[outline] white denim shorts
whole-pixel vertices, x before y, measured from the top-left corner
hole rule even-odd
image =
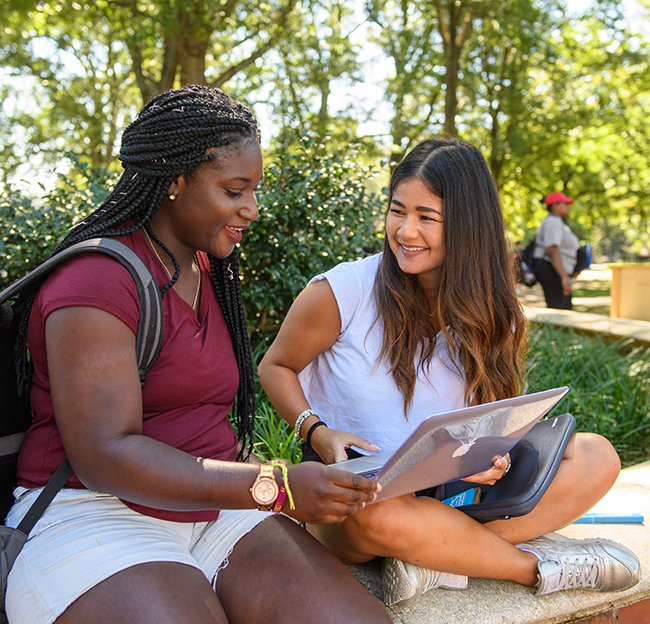
[[[59,492],[31,532],[9,575],[6,600],[6,611],[11,624],[51,624],[78,598],[94,586],[116,573],[134,565],[160,561],[181,563],[200,569],[214,586],[218,572],[228,564],[228,557],[236,542],[273,513],[254,510],[223,510],[216,521],[195,523],[172,522],[144,516],[130,509],[114,496],[84,490],[64,489]],[[18,498],[5,521],[8,526],[16,527],[39,493],[41,489],[18,492]]]

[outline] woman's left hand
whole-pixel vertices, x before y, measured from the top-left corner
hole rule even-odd
[[[331,429],[327,427],[321,427],[316,429],[311,439],[311,446],[327,465],[349,459],[345,450],[353,446],[372,452],[380,450],[377,446],[360,437],[348,432]]]
[[[510,467],[511,461],[509,453],[504,456],[497,456],[493,458],[493,467],[480,473],[467,477],[461,480],[484,485],[493,485],[504,476]]]

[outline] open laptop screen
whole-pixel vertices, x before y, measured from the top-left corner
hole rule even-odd
[[[332,464],[333,467],[361,474],[373,469],[379,469],[376,478],[383,488],[376,500],[383,500],[442,484],[476,474],[490,468],[495,456],[504,456],[568,391],[568,386],[471,407],[433,416],[423,421],[401,446],[390,456],[385,453]]]

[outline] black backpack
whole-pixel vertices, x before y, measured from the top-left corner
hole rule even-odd
[[[534,236],[519,253],[516,258],[515,267],[517,282],[524,284],[527,286],[531,287],[538,282],[533,270],[533,254],[534,252],[536,240]]]
[[[587,244],[580,247],[577,252],[577,257],[576,264],[574,270],[574,275],[577,275],[581,272],[585,270],[590,268],[591,262],[591,244]]]
[[[95,252],[104,253],[119,261],[131,274],[137,288],[141,312],[136,337],[136,351],[141,384],[144,385],[146,374],[156,361],[162,346],[162,304],[159,290],[150,270],[133,250],[124,244],[112,238],[94,238],[75,244],[52,257],[0,293],[0,513],[3,520],[13,502],[13,490],[16,484],[16,465],[18,454],[27,430],[31,423],[31,412],[28,402],[20,399],[16,381],[14,357],[15,346],[20,320],[24,312],[24,298],[18,298],[19,294],[38,283],[51,271],[63,262],[82,253]],[[29,532],[50,502],[74,472],[66,458],[16,529],[1,527],[4,531],[0,538],[0,609],[0,624],[4,617],[4,596],[6,576]]]
[[[526,245],[524,249],[520,253],[521,259],[526,263],[528,267],[532,267],[534,250],[535,249],[536,239],[534,235]]]

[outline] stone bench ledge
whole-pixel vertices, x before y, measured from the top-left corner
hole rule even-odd
[[[598,314],[578,312],[571,310],[562,310],[534,307],[524,305],[524,310],[529,321],[558,325],[580,330],[610,335],[621,338],[629,338],[646,343],[650,343],[650,322],[646,321],[622,318],[614,318]]]

